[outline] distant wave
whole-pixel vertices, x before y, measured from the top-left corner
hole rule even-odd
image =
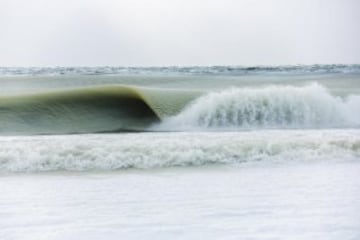
[[[351,161],[360,159],[360,130],[268,130],[231,133],[154,133],[111,135],[36,136],[20,137],[0,137],[0,173],[17,172],[76,171],[118,170],[131,168],[144,169],[186,166],[199,166],[215,164],[226,164],[234,165],[260,162],[264,164],[301,162],[306,161]]]
[[[232,130],[236,129],[267,128],[318,128],[341,127],[360,127],[360,96],[351,96],[345,99],[338,97],[332,96],[325,88],[318,84],[313,84],[304,87],[284,86],[274,86],[263,88],[234,88],[218,92],[210,93],[199,98],[192,102],[189,106],[176,116],[164,120],[158,127],[160,129],[166,129],[170,130],[179,129],[184,130],[213,129]]]
[[[330,65],[301,65],[267,66],[202,66],[180,67],[175,66],[169,67],[112,67],[108,66],[98,67],[0,67],[0,76],[50,76],[73,75],[141,75],[174,74],[197,75],[222,75],[237,76],[253,74],[328,74],[345,73],[360,74],[360,65],[358,64],[347,65],[341,64],[332,64]]]

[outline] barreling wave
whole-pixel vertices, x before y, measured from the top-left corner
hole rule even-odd
[[[210,93],[199,98],[194,101],[180,113],[163,121],[157,128],[160,129],[196,130],[201,129],[218,129],[225,130],[261,128],[309,128],[360,127],[360,96],[350,96],[345,99],[330,94],[325,88],[315,83],[304,87],[284,86],[274,86],[262,88],[234,88],[218,92]]]
[[[140,169],[145,169],[186,166],[221,165],[257,164],[257,162],[273,164],[278,163],[284,164],[307,161],[360,161],[360,130],[265,130],[261,131],[210,133],[154,133],[113,135],[109,134],[56,136],[0,137],[0,173],[19,172],[76,171],[118,170],[131,168]]]
[[[148,127],[166,117],[176,114],[189,102],[200,94],[199,92],[191,91],[172,90],[168,89],[165,90],[118,85],[107,85],[105,86],[100,86],[48,92],[34,94],[0,97],[0,133],[5,134],[57,134],[80,133],[118,132],[129,131],[145,131]]]

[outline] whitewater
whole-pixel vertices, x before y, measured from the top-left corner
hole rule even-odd
[[[203,67],[162,67],[140,68],[114,67],[0,68],[0,239],[243,239],[360,239],[360,177],[360,67],[356,65],[311,65],[307,66],[263,66],[247,67],[225,66]]]

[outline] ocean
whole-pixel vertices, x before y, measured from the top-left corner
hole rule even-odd
[[[92,67],[17,68],[0,67],[0,239],[77,239],[288,239],[355,240],[360,238],[360,65],[300,65],[296,66],[257,66],[253,67],[231,66],[196,67]]]

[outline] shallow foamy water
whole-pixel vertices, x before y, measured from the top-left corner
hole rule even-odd
[[[360,176],[360,165],[357,161],[346,162],[281,164],[277,165],[248,165],[235,168],[228,166],[194,167],[145,170],[131,170],[115,172],[52,173],[4,175],[0,177],[0,239],[77,239],[239,239],[358,239],[360,235]]]
[[[358,239],[360,235],[360,161],[360,131],[353,129],[326,130],[262,130],[243,132],[204,132],[70,135],[62,136],[5,136],[0,138],[0,239],[35,239],[67,239],[213,239]]]

